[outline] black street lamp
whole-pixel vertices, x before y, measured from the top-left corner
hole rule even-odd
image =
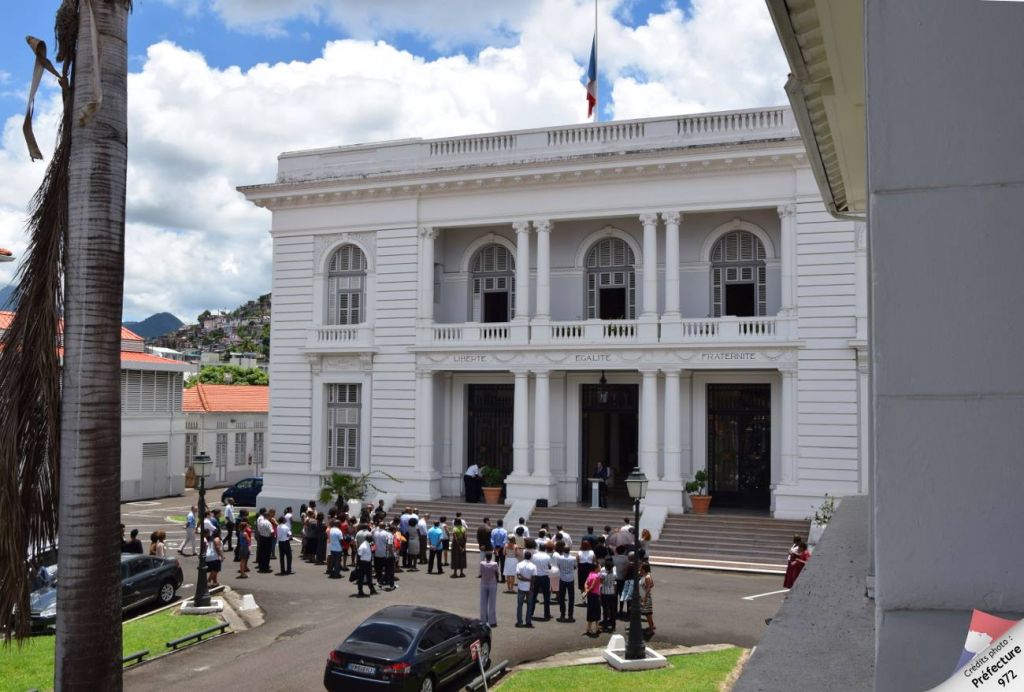
[[[642,660],[646,658],[646,646],[641,629],[640,599],[639,578],[641,559],[641,546],[639,526],[640,522],[640,503],[645,497],[648,484],[648,479],[639,468],[635,468],[625,480],[629,496],[634,502],[635,517],[634,528],[633,575],[633,590],[630,605],[630,622],[624,657],[628,660]]]
[[[194,607],[209,607],[211,603],[208,587],[206,561],[206,537],[205,516],[206,512],[205,493],[205,478],[208,474],[212,466],[211,458],[204,451],[194,457],[193,462],[193,468],[199,483],[198,490],[199,497],[198,512],[198,524],[200,528],[200,543],[198,573],[195,591],[192,603]]]

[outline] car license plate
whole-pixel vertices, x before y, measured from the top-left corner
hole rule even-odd
[[[349,671],[366,675],[374,675],[376,671],[375,667],[351,663],[347,663],[347,669]]]

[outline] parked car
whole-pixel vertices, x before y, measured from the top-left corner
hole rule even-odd
[[[183,572],[177,559],[125,553],[121,557],[122,611],[127,611],[153,601],[165,605],[174,600],[177,590],[183,582]],[[30,602],[32,631],[36,633],[48,633],[54,630],[56,622],[56,605],[59,583],[59,576],[54,568],[51,572],[51,580],[30,594]]]
[[[486,623],[432,608],[408,605],[396,605],[382,609],[362,622],[348,637],[331,652],[325,668],[324,683],[326,689],[359,692],[363,690],[394,690],[428,692],[439,690],[480,665],[473,659],[471,645],[476,644],[485,668],[490,665],[491,629]]]
[[[228,497],[233,498],[235,506],[256,507],[257,497],[262,489],[263,481],[263,477],[250,477],[239,481],[224,490],[221,497],[221,502],[224,503]]]

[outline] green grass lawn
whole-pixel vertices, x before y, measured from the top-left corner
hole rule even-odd
[[[585,665],[531,670],[514,673],[499,685],[500,692],[534,692],[538,689],[587,690],[610,692],[621,690],[634,690],[677,692],[683,690],[687,692],[717,692],[719,687],[735,666],[743,651],[738,647],[704,653],[668,656],[669,666],[657,670],[634,672],[618,672],[605,665]]]
[[[53,688],[52,680],[53,676],[55,636],[37,636],[28,640],[20,648],[16,644],[0,647],[0,692],[24,692],[31,689],[49,690]],[[123,628],[123,651],[125,655],[148,648],[151,658],[167,651],[166,642],[221,623],[218,618],[210,616],[181,616],[169,609],[156,614],[125,624]]]

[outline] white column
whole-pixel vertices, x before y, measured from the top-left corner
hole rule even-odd
[[[537,236],[536,303],[535,317],[544,320],[548,320],[550,316],[550,234],[551,224],[548,220],[533,221]]]
[[[516,257],[516,274],[515,321],[525,321],[529,319],[529,259],[530,255],[529,230],[529,222],[525,221],[513,222],[513,225],[517,238]]]
[[[421,240],[420,255],[420,266],[419,303],[418,318],[424,322],[432,322],[434,301],[433,291],[434,283],[434,242],[438,234],[437,229],[432,227],[420,227],[419,234]]]
[[[665,371],[664,412],[664,480],[676,482],[681,481],[681,428],[682,424],[680,418],[680,370],[670,369]]]
[[[513,438],[513,475],[520,477],[525,477],[529,475],[529,427],[528,422],[529,410],[528,371],[514,371],[514,385]]]
[[[781,250],[780,254],[781,272],[781,307],[780,312],[785,315],[791,314],[795,311],[796,297],[796,204],[785,204],[777,207],[781,225]]]
[[[639,468],[651,480],[658,480],[658,417],[657,394],[657,369],[646,369],[641,371],[642,377],[640,392],[641,399],[640,403],[639,418],[640,437],[639,442]]]
[[[433,372],[428,370],[416,370],[416,448],[415,467],[420,480],[429,480],[433,467]]]
[[[545,371],[535,371],[534,404],[534,461],[533,476],[544,479],[550,477],[551,473],[550,454],[550,412],[549,373]]]
[[[662,212],[661,216],[665,224],[665,293],[664,316],[674,318],[680,318],[679,306],[680,298],[679,273],[679,226],[682,216],[677,212]]]
[[[782,382],[781,401],[781,427],[782,433],[781,446],[781,484],[788,485],[797,483],[796,454],[797,436],[796,373],[795,369],[786,369],[781,371]]]
[[[642,315],[646,317],[653,317],[657,315],[657,239],[656,232],[657,214],[643,214],[639,217],[643,227],[643,288]]]
[[[692,432],[693,426],[692,371],[686,370],[681,373],[681,394],[680,398],[681,404],[680,445],[680,464],[681,472],[691,479],[694,472],[694,465],[692,455]]]

